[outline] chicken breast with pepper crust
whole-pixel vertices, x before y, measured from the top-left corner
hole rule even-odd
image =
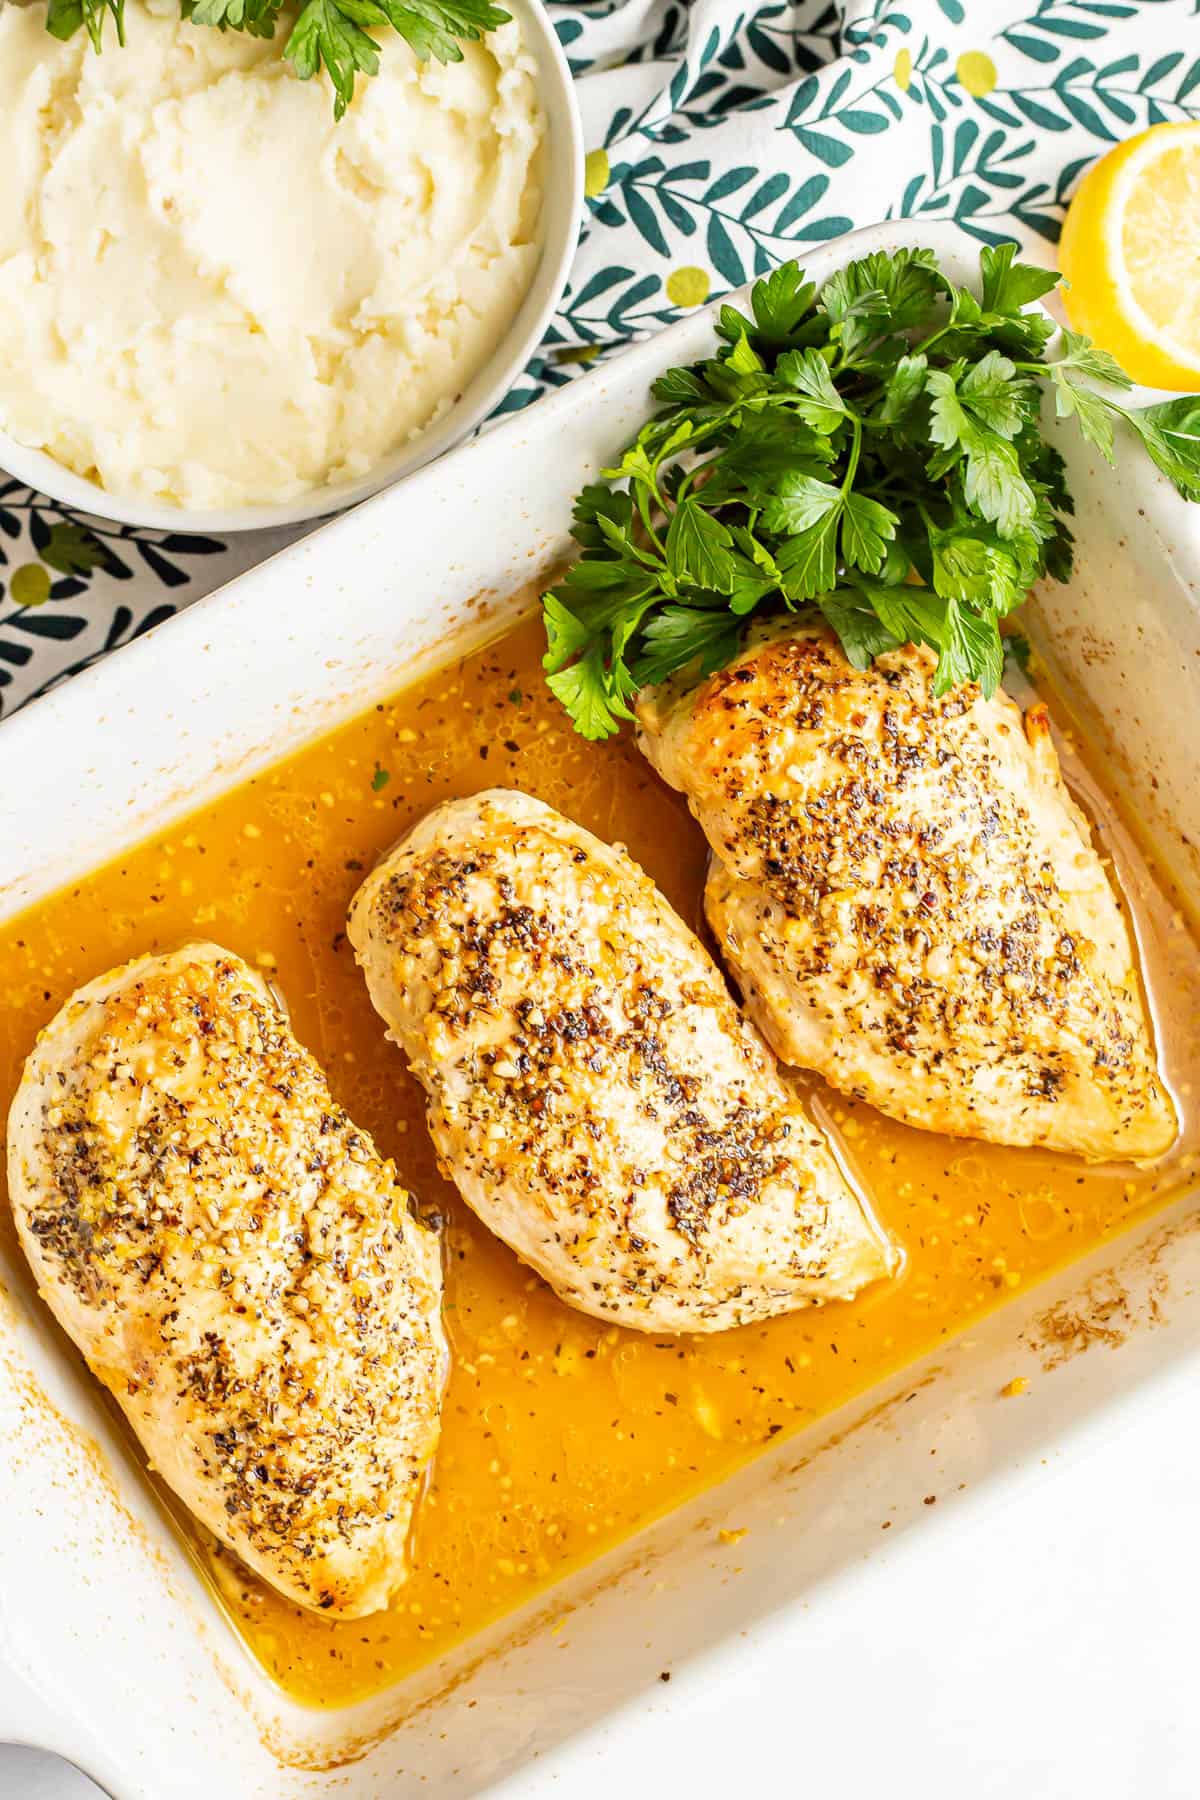
[[[1065,789],[1043,705],[1022,712],[1002,690],[988,701],[970,684],[935,697],[933,654],[909,645],[855,671],[827,626],[790,621],[757,634],[730,666],[700,682],[679,678],[639,696],[640,743],[653,766],[686,796],[716,855],[706,895],[708,917],[755,1019],[781,1059],[819,1071],[831,1084],[916,1127],[1014,1145],[1042,1145],[1096,1159],[1151,1158],[1168,1149],[1176,1130],[1172,1106],[1157,1072],[1129,931],[1082,814]]]
[[[415,1221],[394,1167],[348,1119],[260,976],[227,951],[201,943],[169,955],[141,957],[80,989],[39,1037],[12,1106],[8,1136],[8,1186],[20,1236],[43,1296],[96,1375],[113,1391],[158,1472],[198,1519],[279,1592],[308,1607],[351,1618],[381,1609],[404,1577],[409,1520],[437,1440],[447,1351],[440,1321],[441,1268],[437,1239]]]
[[[368,878],[353,902],[348,930],[375,1004],[429,1095],[428,1121],[445,1169],[482,1220],[545,1278],[565,1302],[597,1317],[650,1332],[715,1331],[824,1300],[847,1298],[894,1267],[895,1258],[751,1027],[742,1018],[707,953],[632,860],[525,793],[497,790],[436,807]]]

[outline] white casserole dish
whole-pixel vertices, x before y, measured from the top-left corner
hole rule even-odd
[[[1200,1485],[1191,1390],[1200,1356],[1200,1230],[1186,1199],[801,1437],[791,1439],[513,1618],[390,1692],[347,1712],[319,1716],[288,1703],[246,1658],[216,1612],[70,1351],[32,1299],[25,1269],[0,1263],[7,1301],[0,1309],[0,1736],[69,1755],[122,1800],[219,1795],[228,1800],[511,1793],[691,1790],[892,1784],[905,1763],[922,1795],[1191,1793],[1200,1733],[1193,1696],[1194,1528]],[[504,625],[516,590],[565,549],[571,496],[646,415],[651,378],[711,344],[710,311],[698,314],[321,531],[18,715],[0,730],[0,917]],[[1092,717],[1098,747],[1183,884],[1200,877],[1200,784],[1196,777],[1200,649],[1200,523],[1149,466],[1129,456],[1116,477],[1063,433],[1078,508],[1079,574],[1029,609],[1030,635],[1052,648],[1063,686]],[[955,279],[973,275],[974,250],[960,235],[901,224],[861,232],[807,258],[817,279],[865,249],[931,241]],[[1047,1352],[1040,1320],[1057,1304],[1079,1319],[1078,1356]],[[1119,1323],[1101,1344],[1087,1327],[1097,1310]],[[999,1390],[1021,1374],[1033,1379],[1018,1404]],[[716,1539],[723,1523],[749,1531],[733,1550]]]

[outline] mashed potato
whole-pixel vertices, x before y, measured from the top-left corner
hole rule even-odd
[[[94,54],[83,31],[63,45],[45,33],[45,6],[0,6],[0,426],[118,494],[202,509],[286,501],[319,485],[356,478],[444,412],[498,344],[531,283],[538,254],[540,115],[532,65],[513,23],[465,49],[460,65],[419,64],[403,41],[387,36],[379,76],[363,81],[344,121],[335,125],[326,78],[302,84],[273,43],[182,23],[177,12],[128,8],[128,47]]]

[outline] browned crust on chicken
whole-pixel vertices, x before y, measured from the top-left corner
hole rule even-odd
[[[676,681],[639,698],[642,747],[665,779],[685,793],[717,857],[705,897],[709,918],[755,1018],[778,1054],[913,1125],[1016,1145],[1045,1145],[1095,1158],[1152,1157],[1168,1149],[1176,1130],[1172,1107],[1157,1073],[1128,930],[1081,813],[1064,788],[1043,706],[1023,714],[1003,692],[986,701],[973,685],[933,694],[933,656],[913,646],[882,656],[865,672],[852,669],[828,627],[788,622],[754,638],[730,666],[701,682]]]
[[[410,1515],[437,1438],[446,1350],[439,1317],[440,1261],[435,1238],[415,1222],[396,1171],[334,1101],[319,1065],[297,1041],[261,976],[215,945],[197,945],[165,957],[143,957],[81,989],[43,1032],[27,1064],[9,1122],[9,1190],[20,1236],[45,1300],[129,1417],[156,1469],[201,1521],[279,1591],[306,1606],[352,1617],[379,1609],[402,1580]]]
[[[847,1297],[894,1266],[894,1258],[754,1032],[742,1019],[709,956],[631,859],[527,795],[498,790],[435,808],[369,878],[353,903],[348,930],[377,1006],[429,1094],[429,1125],[447,1171],[483,1221],[541,1273],[570,1305],[639,1330],[715,1330],[825,1299]]]

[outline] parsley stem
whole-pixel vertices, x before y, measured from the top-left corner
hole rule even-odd
[[[637,506],[645,529],[649,538],[661,558],[665,560],[666,554],[664,545],[653,525],[647,497],[647,484],[635,480]],[[658,490],[656,483],[650,483],[650,490],[661,512],[666,516],[666,509]]]
[[[720,452],[705,462],[696,464],[685,476],[678,487],[676,495],[676,505],[680,504],[710,468],[715,468],[721,459]]]
[[[962,328],[960,323],[950,319],[939,329],[915,344],[913,354],[923,354],[927,356],[931,347],[953,330]]]
[[[846,474],[841,489],[843,496],[849,493],[857,471],[862,445],[862,422],[856,415],[850,414],[853,436]]]

